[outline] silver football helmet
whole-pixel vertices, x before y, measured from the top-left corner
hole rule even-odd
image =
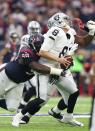
[[[48,28],[52,28],[50,27],[55,26],[63,28],[70,28],[70,17],[67,15],[61,12],[59,13],[57,13],[52,16],[48,21]]]
[[[29,35],[34,35],[40,33],[41,33],[41,28],[40,24],[36,21],[30,21],[28,25],[27,30]]]

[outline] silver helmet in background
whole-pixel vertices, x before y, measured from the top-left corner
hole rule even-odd
[[[29,35],[32,36],[30,35],[34,35],[40,33],[41,33],[41,28],[40,24],[36,21],[30,21],[28,24],[27,30]]]

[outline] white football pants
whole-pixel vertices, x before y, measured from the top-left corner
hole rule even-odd
[[[24,83],[18,84],[10,80],[7,76],[5,72],[5,69],[3,69],[0,73],[0,98],[2,98],[6,100],[7,107],[9,111],[13,111],[17,109],[21,100],[22,96],[23,89],[24,85]]]
[[[65,77],[60,77],[60,78],[57,83],[56,86],[56,87],[62,96],[66,105],[68,105],[68,99],[70,95],[77,91],[78,91],[76,84],[70,71],[67,72]],[[49,84],[49,76],[47,75],[39,75],[39,77],[38,86],[36,87],[37,93],[37,97],[39,97],[44,100],[47,101],[49,97],[52,90],[52,86],[53,85]]]

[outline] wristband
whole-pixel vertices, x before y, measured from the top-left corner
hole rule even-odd
[[[63,71],[63,69],[51,68],[50,74],[57,75],[59,75],[60,76]]]

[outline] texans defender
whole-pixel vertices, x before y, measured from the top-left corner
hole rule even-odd
[[[18,111],[20,111],[28,102],[32,96],[36,94],[36,76],[33,77],[33,78],[28,81],[25,82],[24,88],[23,95],[22,99],[18,108]],[[30,36],[32,36],[32,37],[36,35],[37,34],[41,35],[41,28],[40,24],[36,21],[32,21],[28,23],[27,30],[27,34],[22,37],[21,40],[21,45],[25,45],[26,44],[27,46],[27,42],[29,41],[27,41]]]
[[[40,56],[44,57],[45,58],[40,58],[40,63],[47,65],[50,67],[55,67],[60,68],[60,64],[64,63],[64,67],[68,64],[70,65],[67,61],[63,59],[63,62],[62,60],[62,56],[65,57],[64,56],[72,53],[77,47],[77,43],[80,45],[86,45],[90,43],[94,36],[95,30],[95,22],[91,21],[89,21],[87,22],[87,26],[89,30],[89,33],[85,36],[82,37],[81,35],[80,38],[72,28],[70,28],[69,20],[70,20],[68,16],[66,14],[62,13],[58,13],[53,16],[52,16],[50,25],[51,27],[48,31],[45,38],[44,42],[39,52]],[[74,120],[73,116],[73,112],[79,92],[72,76],[72,75],[68,69],[66,72],[66,73],[65,77],[60,77],[56,84],[57,86],[57,88],[60,92],[64,100],[62,98],[59,102],[58,105],[49,111],[49,114],[58,119],[59,121],[73,125],[79,126],[83,126],[83,124],[82,123],[75,120]],[[49,97],[49,92],[52,88],[51,87],[49,84],[49,77],[44,75],[39,75],[39,82],[38,95],[38,99],[35,99],[31,102],[19,113],[14,117],[12,124],[14,126],[19,126],[20,119],[25,115],[27,111],[32,115],[36,113],[41,107],[43,102],[43,106],[46,103]],[[61,114],[61,111],[66,108],[67,108],[67,112],[64,116],[64,118]],[[31,110],[30,108],[31,106]]]
[[[4,97],[5,99],[5,104],[1,106],[4,108],[10,111],[15,111],[13,110],[17,109],[19,103],[22,95],[22,91],[24,86],[24,82],[30,79],[34,76],[34,71],[36,71],[40,73],[49,74],[59,74],[59,76],[62,72],[62,70],[48,67],[38,63],[39,57],[37,54],[38,53],[42,43],[44,39],[42,35],[35,34],[37,35],[31,36],[24,40],[24,44],[21,45],[19,52],[15,60],[12,61],[8,63],[1,66],[0,71],[0,97]]]
[[[7,63],[8,62],[15,57],[16,57],[16,54],[19,49],[20,46],[18,42],[19,42],[19,37],[17,33],[16,32],[12,32],[11,34],[10,32],[9,38],[9,42],[7,42],[4,46],[2,50],[0,50],[0,57],[2,57],[2,63]]]

